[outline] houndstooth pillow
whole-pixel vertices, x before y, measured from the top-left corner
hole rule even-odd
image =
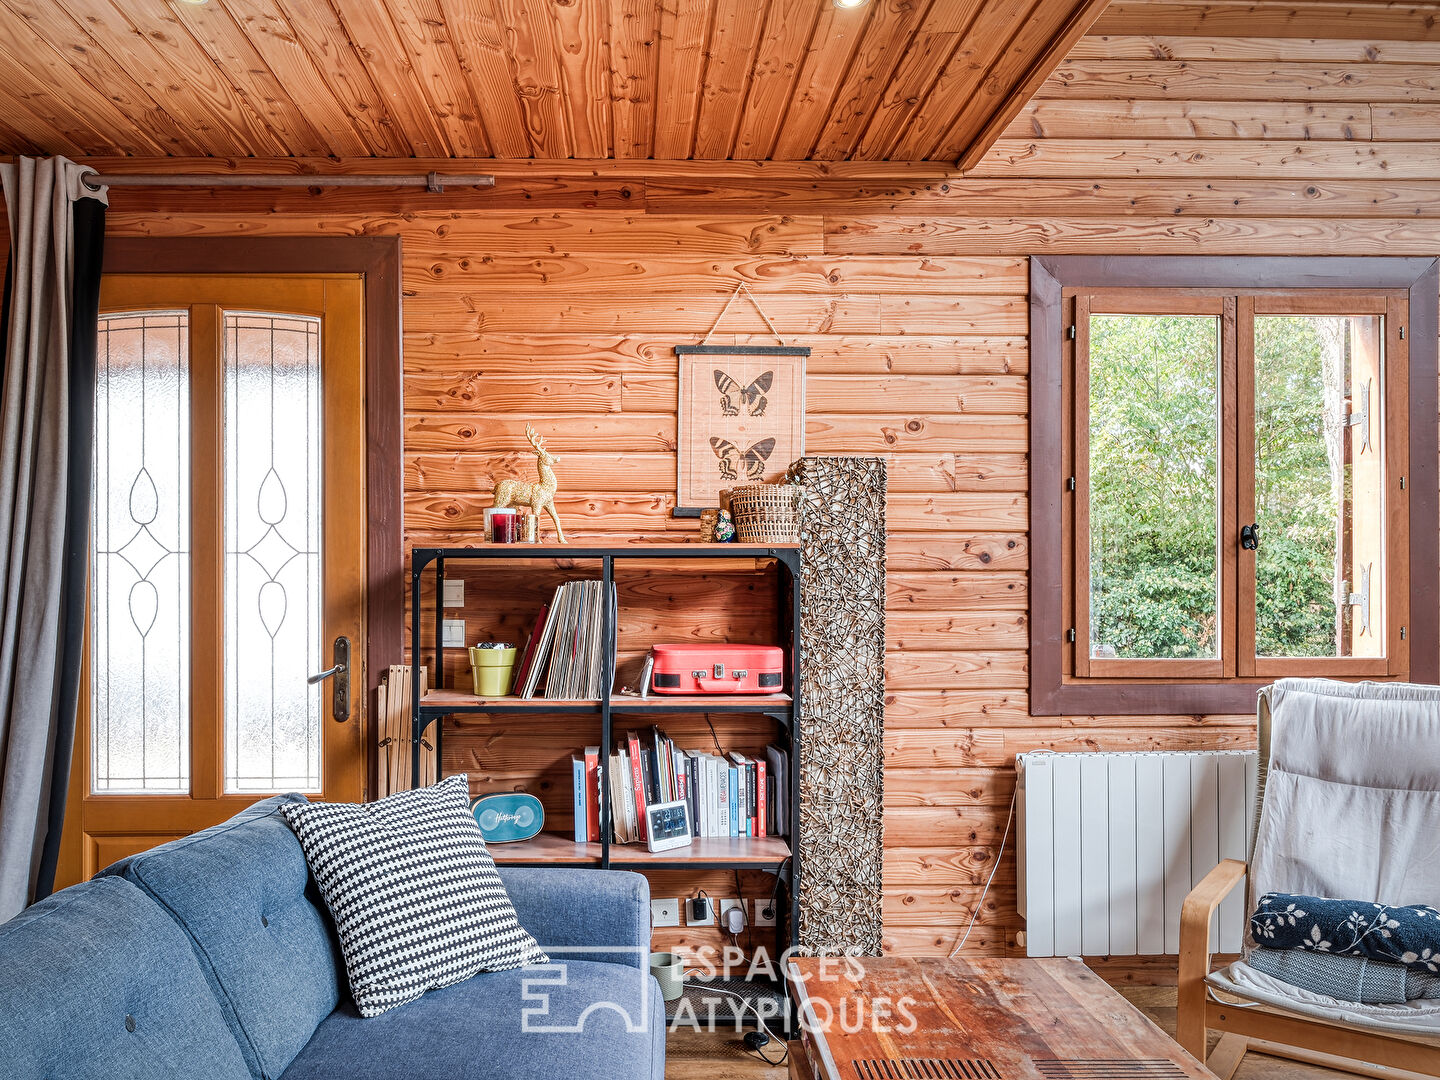
[[[467,776],[452,776],[431,787],[400,793],[369,804],[331,803],[290,804],[280,808],[299,840],[336,926],[355,1004],[362,1017],[371,1017],[420,997],[428,990],[456,984],[480,972],[507,970],[549,960],[536,942],[521,926],[469,808]]]

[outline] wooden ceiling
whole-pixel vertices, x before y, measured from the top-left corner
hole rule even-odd
[[[977,160],[1104,7],[1106,0],[875,0],[848,10],[829,0],[205,0],[0,0],[0,152],[114,156],[843,160]]]

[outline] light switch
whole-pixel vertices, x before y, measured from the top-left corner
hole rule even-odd
[[[447,577],[444,581],[443,590],[443,607],[464,607],[464,578],[458,578],[452,579]]]
[[[464,619],[444,619],[443,624],[443,639],[442,644],[446,647],[464,647],[466,642],[465,623]]]

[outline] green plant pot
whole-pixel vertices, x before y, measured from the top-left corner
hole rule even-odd
[[[483,697],[500,697],[509,695],[518,650],[514,647],[498,649],[481,649],[473,647],[469,649],[475,695]]]

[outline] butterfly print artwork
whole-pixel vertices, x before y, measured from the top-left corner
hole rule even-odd
[[[776,443],[776,438],[767,438],[759,441],[743,452],[730,440],[712,436],[710,443],[718,459],[718,466],[721,479],[757,481],[762,479],[766,462],[774,450]]]
[[[713,373],[715,384],[721,395],[722,416],[739,416],[742,405],[751,417],[763,417],[768,401],[767,394],[773,384],[774,372],[768,369],[748,385],[742,388],[738,381],[717,367]]]

